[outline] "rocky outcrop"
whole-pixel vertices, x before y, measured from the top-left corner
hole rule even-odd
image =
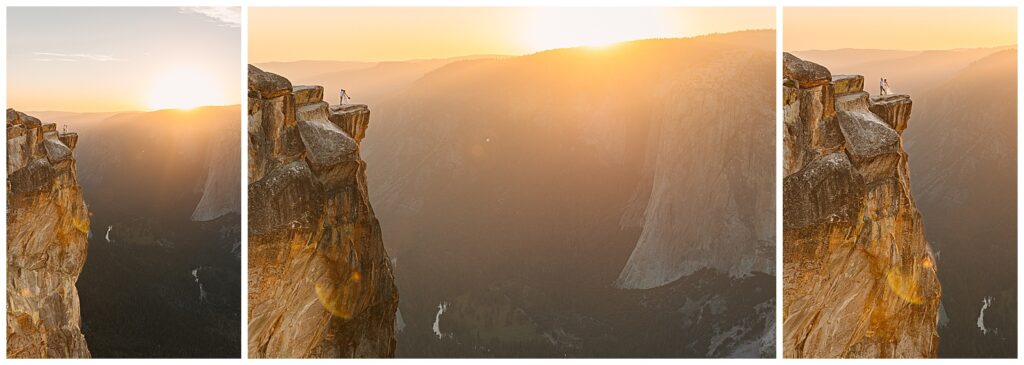
[[[398,300],[390,261],[382,243],[381,230],[370,205],[365,173],[366,163],[360,159],[359,147],[369,120],[369,109],[364,105],[331,106],[322,101],[323,89],[317,86],[294,86],[284,77],[249,66],[249,295],[249,356],[255,358],[278,357],[392,357],[395,352],[395,323]]]
[[[925,238],[922,220],[911,195],[907,158],[900,135],[908,124],[912,102],[907,95],[870,96],[863,90],[863,77],[832,75],[823,67],[786,54],[784,63],[784,255],[784,356],[826,358],[835,357],[935,357],[938,341],[936,328],[941,292],[936,273],[935,259]]]
[[[81,330],[80,304],[76,283],[85,263],[90,219],[77,179],[73,150],[77,142],[77,133],[58,133],[55,123],[45,123],[36,118],[7,108],[7,186],[8,192],[7,239],[7,357],[12,358],[76,358],[91,357]]]

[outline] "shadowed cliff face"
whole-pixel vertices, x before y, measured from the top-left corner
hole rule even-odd
[[[76,164],[73,154],[78,138],[76,133],[59,133],[55,123],[44,123],[33,116],[7,109],[7,163],[8,185],[7,246],[7,356],[11,358],[74,358],[91,356],[81,329],[81,320],[76,282],[85,263],[90,219],[77,179]]]
[[[395,328],[398,299],[389,259],[382,243],[380,227],[370,205],[365,175],[366,164],[360,159],[359,148],[369,121],[369,109],[364,105],[330,105],[323,101],[323,88],[316,86],[293,86],[286,78],[249,66],[249,349],[251,357],[392,357],[395,352]]]
[[[911,111],[911,100],[907,95],[870,96],[863,90],[864,80],[861,76],[833,75],[824,67],[786,53],[784,63],[784,306],[784,357],[935,357],[938,344],[936,328],[941,291],[937,277],[935,261],[924,235],[924,228],[910,191],[910,177],[900,135],[907,126]]]

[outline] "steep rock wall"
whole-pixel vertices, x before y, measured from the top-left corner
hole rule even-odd
[[[323,101],[323,88],[318,86],[293,86],[286,78],[249,66],[249,73],[249,339],[250,356],[255,358],[272,357],[394,357],[396,312],[398,301],[391,265],[382,242],[380,227],[370,205],[365,175],[366,163],[360,159],[359,146],[369,121],[369,109],[364,105],[330,105]]]
[[[691,67],[690,76],[663,88],[670,90],[663,95],[664,105],[654,112],[643,170],[645,184],[640,184],[621,222],[623,227],[641,227],[641,232],[634,249],[615,283],[616,287],[628,289],[648,289],[665,285],[700,270],[710,268],[734,277],[747,277],[757,272],[771,274],[775,273],[774,152],[774,80],[767,76],[775,65],[768,53],[760,50],[730,49],[701,67]],[[741,107],[722,101],[743,97],[749,102]],[[696,92],[707,85],[720,85],[714,93]]]
[[[76,283],[86,260],[90,219],[78,182],[73,152],[78,140],[77,133],[58,133],[56,123],[42,123],[39,119],[11,109],[7,109],[7,172],[8,176],[7,259],[7,357],[12,358],[68,358],[91,357],[81,330],[80,304]]]
[[[922,220],[911,195],[909,172],[901,135],[909,120],[912,102],[907,95],[870,96],[863,89],[863,76],[834,76],[824,67],[786,53],[784,60],[784,247],[784,356],[789,357],[935,357],[938,340],[936,328],[941,293],[933,255],[925,238]]]

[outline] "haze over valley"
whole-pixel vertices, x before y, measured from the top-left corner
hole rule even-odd
[[[255,64],[262,69],[288,77],[292,82],[325,85],[325,99],[336,100],[339,86],[370,108],[370,126],[361,147],[367,170],[369,193],[393,266],[400,296],[397,347],[398,357],[484,356],[593,357],[631,356],[750,357],[774,356],[774,72],[774,31],[748,31],[688,38],[639,40],[606,46],[557,49],[521,56],[476,56],[388,63],[323,62]]]

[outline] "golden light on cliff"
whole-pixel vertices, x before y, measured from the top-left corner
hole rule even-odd
[[[355,296],[363,276],[358,271],[352,271],[349,275],[346,281],[339,283],[332,283],[329,281],[318,281],[314,286],[319,301],[323,307],[337,317],[344,319],[348,319],[352,318],[356,300]]]
[[[80,233],[88,234],[90,226],[90,219],[83,219],[76,216],[72,218],[72,224]]]
[[[922,261],[922,266],[929,269],[934,268],[934,264],[930,257],[926,256]]]
[[[216,83],[206,72],[195,68],[179,68],[161,73],[154,78],[146,105],[152,109],[181,109],[186,110],[201,106],[216,105],[223,104],[221,96],[217,94],[215,90],[219,90],[221,85]]]
[[[350,301],[352,300],[352,291],[350,286],[345,284],[329,285],[317,283],[314,288],[319,301],[323,307],[335,316],[340,318],[347,319],[352,318],[352,314]]]
[[[886,280],[889,288],[900,298],[907,302],[914,304],[921,304],[924,302],[918,280],[916,276],[912,274],[904,274],[899,270],[894,268],[889,270],[886,274]]]

